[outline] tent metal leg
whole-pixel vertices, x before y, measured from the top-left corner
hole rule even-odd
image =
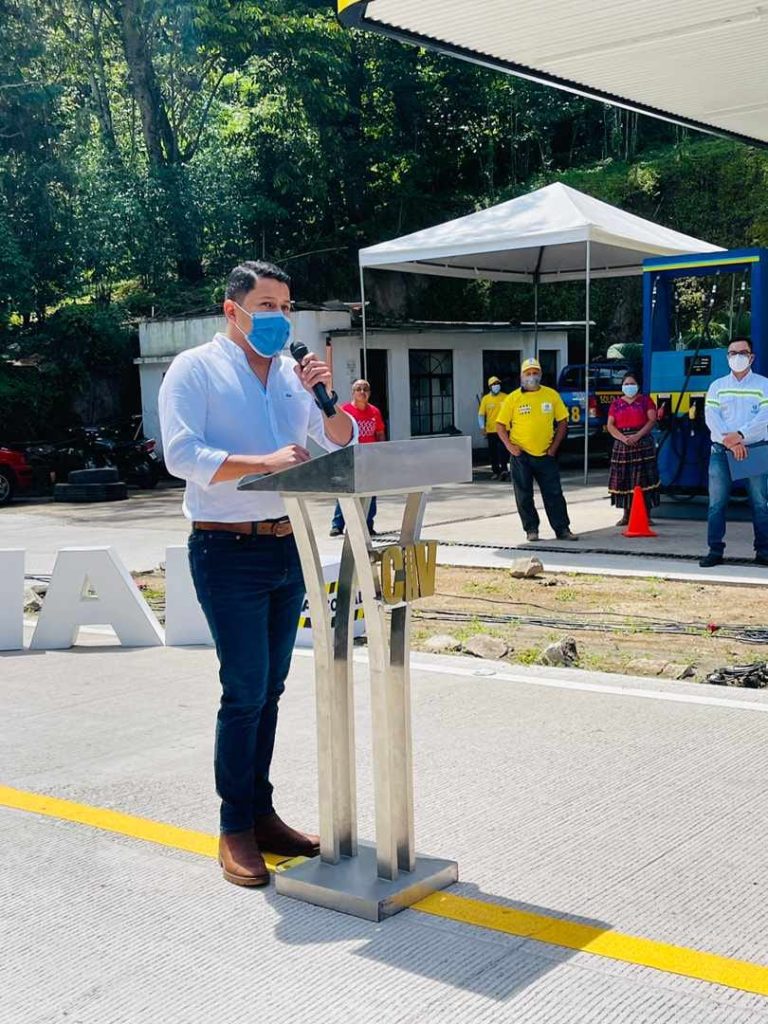
[[[589,428],[589,382],[590,360],[590,297],[591,275],[591,244],[588,238],[586,242],[585,301],[585,404],[583,421],[584,427],[584,461],[583,474],[584,484],[588,484]]]
[[[360,265],[360,285],[361,303],[362,325],[362,356],[361,377],[367,380],[367,329],[366,306],[364,278],[364,268]]]

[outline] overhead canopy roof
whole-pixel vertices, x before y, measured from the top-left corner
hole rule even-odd
[[[646,0],[642,3],[629,3],[625,0],[582,0],[576,4],[555,0],[381,0],[338,0],[339,17],[346,24],[357,25],[528,78],[701,129],[764,145],[768,140],[768,8],[752,0]]]
[[[560,183],[554,183],[531,193],[463,217],[361,250],[358,257],[361,267],[375,268],[455,277],[530,282],[538,272],[540,282],[583,279],[586,267],[585,242],[590,241],[590,268],[593,277],[621,276],[640,273],[646,257],[720,251],[718,246],[668,229],[614,207]]]

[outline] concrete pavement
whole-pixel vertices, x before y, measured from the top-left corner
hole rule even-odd
[[[768,694],[678,683],[418,656],[413,679],[417,843],[421,851],[458,859],[461,881],[448,894],[469,908],[483,907],[484,928],[414,909],[378,926],[275,896],[273,890],[249,892],[225,884],[212,859],[66,819],[9,807],[11,792],[46,794],[211,834],[217,826],[210,757],[217,692],[214,654],[206,649],[126,650],[100,647],[101,637],[84,635],[85,646],[65,652],[0,654],[0,832],[0,901],[4,922],[1,1024],[145,1024],[196,1024],[200,1021],[334,1022],[576,1024],[757,1024],[768,1019],[765,847],[768,829],[761,770],[768,723]],[[281,813],[308,828],[317,825],[312,656],[297,655],[284,699],[273,775]],[[359,652],[356,684],[360,834],[373,834],[369,701],[364,650]],[[551,922],[536,939],[513,923],[526,915]],[[568,928],[591,939],[566,945]],[[512,932],[493,926],[507,915]]]

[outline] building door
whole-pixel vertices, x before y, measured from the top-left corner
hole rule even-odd
[[[380,410],[387,429],[387,439],[389,439],[388,374],[388,350],[366,348],[367,379],[371,387],[370,402]],[[363,353],[361,349],[359,366],[363,367]]]
[[[502,382],[502,390],[508,394],[520,386],[519,378],[521,361],[519,350],[483,350],[483,378],[479,394],[483,396],[488,390],[487,381],[490,376],[498,376]]]
[[[539,349],[538,358],[542,368],[542,384],[555,389],[557,385],[557,376],[558,350]]]

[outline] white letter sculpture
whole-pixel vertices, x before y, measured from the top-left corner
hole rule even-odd
[[[58,552],[54,570],[30,645],[33,649],[64,649],[73,646],[81,626],[104,624],[112,627],[123,645],[131,647],[160,646],[164,643],[162,629],[131,577],[111,547],[98,548],[64,548]],[[95,596],[89,593],[90,588],[95,592]]]
[[[207,622],[197,599],[190,571],[186,546],[168,546],[166,550],[166,598],[165,621],[165,641],[168,646],[211,645],[213,641]]]
[[[0,549],[0,650],[16,650],[23,648],[23,625],[25,553],[23,549]]]

